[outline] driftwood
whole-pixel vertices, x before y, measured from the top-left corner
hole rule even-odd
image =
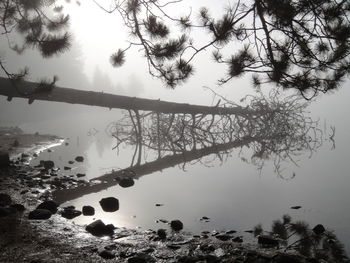
[[[167,113],[205,114],[218,115],[234,114],[237,115],[246,115],[250,113],[254,114],[255,112],[247,108],[238,106],[226,107],[193,105],[184,103],[177,103],[158,100],[145,99],[133,97],[117,95],[100,92],[79,90],[68,88],[54,87],[49,91],[43,91],[37,92],[38,87],[40,84],[32,82],[23,81],[19,83],[16,83],[16,88],[8,78],[0,78],[0,95],[6,96],[10,100],[15,97],[24,98],[28,99],[28,102],[31,103],[35,100],[51,101],[56,102],[61,102],[73,104],[78,104],[110,108],[115,108],[131,110],[152,111]]]

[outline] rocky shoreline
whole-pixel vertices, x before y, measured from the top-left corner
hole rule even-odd
[[[3,161],[0,172],[0,262],[29,262],[33,263],[46,262],[127,262],[131,263],[148,262],[240,262],[255,263],[342,262],[350,262],[345,258],[334,260],[330,255],[324,256],[321,260],[319,255],[311,254],[307,256],[303,256],[294,249],[286,249],[288,246],[281,246],[278,238],[261,235],[256,244],[245,243],[240,236],[236,236],[234,231],[221,233],[211,232],[196,236],[182,232],[183,225],[181,221],[175,220],[169,222],[169,229],[164,229],[141,231],[115,227],[111,225],[106,225],[98,219],[88,226],[76,225],[69,220],[82,213],[92,214],[91,207],[79,212],[73,207],[61,207],[52,201],[51,193],[53,189],[59,185],[67,187],[85,182],[71,178],[59,178],[52,169],[54,165],[43,162],[37,167],[28,166],[28,159],[39,155],[34,151],[33,145],[40,145],[46,149],[60,138],[51,136],[27,135],[19,133],[11,135],[11,140],[8,136],[0,135],[0,141],[7,140],[7,144],[1,144],[3,156],[12,154],[12,161],[7,164]],[[114,211],[118,205],[116,199],[112,197],[107,200],[101,200],[100,204],[105,211]],[[15,158],[10,149],[16,148],[20,145],[25,146],[24,141],[28,143]],[[314,235],[324,235],[325,229],[312,229]]]

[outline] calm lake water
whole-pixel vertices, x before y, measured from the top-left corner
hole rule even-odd
[[[323,97],[309,108],[312,118],[319,121],[319,127],[322,132],[322,145],[311,156],[307,150],[295,158],[297,165],[291,162],[282,163],[280,176],[274,170],[273,160],[267,160],[261,172],[251,161],[252,151],[247,147],[230,149],[222,160],[215,154],[210,154],[186,163],[177,162],[175,166],[157,163],[153,166],[160,168],[150,171],[145,168],[136,174],[133,187],[124,188],[116,184],[96,193],[90,193],[74,199],[67,195],[64,205],[74,205],[78,209],[85,205],[92,205],[97,210],[94,217],[79,216],[75,219],[75,223],[84,224],[91,223],[95,217],[118,227],[149,229],[167,228],[159,219],[171,220],[180,219],[184,224],[184,229],[193,233],[216,230],[232,230],[241,231],[248,230],[260,223],[269,231],[271,222],[287,213],[296,220],[305,220],[312,226],[320,223],[333,230],[350,252],[350,177],[349,173],[350,149],[350,120],[348,116],[350,108],[345,98],[349,98],[349,91],[343,90],[333,95]],[[97,178],[112,171],[128,168],[131,164],[134,152],[134,145],[123,145],[114,150],[118,140],[110,136],[106,129],[111,122],[115,122],[122,117],[125,112],[118,110],[108,110],[82,106],[37,102],[29,106],[24,101],[16,100],[10,103],[1,97],[0,104],[2,108],[0,116],[1,126],[10,125],[17,125],[26,132],[49,133],[64,137],[69,144],[53,148],[51,153],[46,152],[38,157],[44,160],[52,159],[61,169],[61,173],[67,175],[86,174],[85,180]],[[113,213],[103,212],[98,202],[102,197],[114,196],[119,199],[120,209]],[[159,161],[157,153],[143,149],[141,164]],[[68,161],[73,160],[78,154],[85,158],[83,163],[69,165]],[[330,137],[335,126],[335,146]],[[291,206],[303,206],[298,210],[289,209]],[[72,167],[71,171],[63,171],[64,166]],[[206,222],[200,219],[204,216],[211,219]]]

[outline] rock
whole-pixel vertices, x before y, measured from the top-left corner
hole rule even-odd
[[[166,230],[164,229],[158,229],[157,232],[157,236],[158,234],[159,238],[163,240],[166,239],[167,233],[166,235]]]
[[[71,167],[65,166],[64,165],[64,170],[71,170]]]
[[[150,247],[148,248],[147,248],[143,250],[142,249],[142,253],[148,253],[146,254],[152,253],[156,250],[155,249]]]
[[[201,260],[198,257],[194,256],[182,256],[180,257],[179,257],[177,262],[186,263],[195,263]]]
[[[48,210],[53,214],[55,214],[57,211],[58,204],[55,202],[51,200],[47,200],[49,201],[44,201],[44,202],[38,205],[37,209],[44,209]]]
[[[52,214],[49,210],[45,209],[37,209],[32,211],[31,211],[28,216],[28,219],[33,220],[43,220],[48,219],[50,218]]]
[[[101,251],[98,255],[103,258],[106,259],[112,259],[116,257],[115,253],[109,250],[105,249]]]
[[[128,258],[127,262],[130,263],[149,263],[156,262],[156,260],[154,258],[147,254],[141,253],[140,253],[135,256]]]
[[[82,208],[82,212],[84,216],[91,216],[95,214],[95,209],[91,206],[83,206]]]
[[[124,188],[130,187],[134,185],[134,180],[130,178],[123,178],[119,183],[120,186]]]
[[[112,244],[105,246],[104,249],[109,250],[113,250],[117,249],[117,245],[115,244]]]
[[[242,237],[236,237],[232,239],[232,241],[238,243],[242,243],[243,241]]]
[[[61,213],[61,216],[67,219],[72,219],[81,215],[82,213],[82,212],[73,208],[69,207],[65,208],[64,209]]]
[[[86,226],[86,231],[90,233],[95,236],[112,235],[113,235],[114,231],[114,226],[112,225],[105,225],[101,220],[97,220]]]
[[[85,177],[87,175],[82,173],[77,173],[76,175],[78,178],[83,177]]]
[[[169,248],[173,250],[177,250],[181,248],[181,246],[176,244],[167,244],[167,248]]]
[[[54,166],[54,162],[50,160],[46,160],[48,161],[44,161],[40,163],[44,166],[44,168],[48,170],[48,169],[52,169]]]
[[[218,234],[220,235],[216,235],[215,237],[220,240],[223,241],[227,241],[231,239],[232,237],[232,236],[225,234]]]
[[[205,255],[203,256],[204,262],[211,263],[217,263],[222,262],[219,257],[212,255]]]
[[[274,256],[271,262],[274,263],[299,263],[306,262],[302,260],[301,257],[300,257],[296,255],[282,254],[278,254]]]
[[[40,178],[44,180],[50,179],[52,177],[49,175],[43,174],[45,175],[41,175]]]
[[[9,207],[0,207],[0,217],[5,217],[16,213],[16,209]]]
[[[112,224],[107,224],[105,228],[107,233],[109,233],[113,234],[115,229],[117,228]]]
[[[68,161],[69,164],[74,164],[74,161]]]
[[[255,252],[249,252],[244,256],[246,256],[246,260],[245,263],[271,263],[271,258],[262,256],[258,254]]]
[[[102,208],[105,212],[114,212],[118,210],[119,208],[119,203],[118,199],[117,199],[113,197],[109,197],[105,198],[102,198],[99,202]]]
[[[216,256],[212,255],[203,255],[191,256],[187,255],[189,256],[183,256],[179,257],[177,262],[188,263],[204,262],[209,263],[217,263],[221,262],[220,258]],[[227,261],[230,262],[232,261]],[[235,260],[234,262],[236,262]]]
[[[312,229],[315,234],[318,235],[323,234],[326,230],[322,224],[319,224],[317,225]]]
[[[4,152],[0,152],[0,167],[6,167],[10,165],[10,161],[9,154]]]
[[[75,161],[79,162],[83,162],[84,161],[84,157],[80,156],[77,156],[75,159]]]
[[[0,207],[2,206],[6,206],[10,205],[12,201],[10,196],[9,195],[4,193],[0,193]]]
[[[183,223],[179,220],[174,220],[170,222],[170,224],[171,228],[175,231],[179,231],[183,229]]]
[[[16,211],[21,212],[22,212],[26,209],[25,208],[22,204],[14,204],[10,205],[10,207],[16,209]]]
[[[263,246],[278,246],[279,244],[278,240],[275,239],[269,236],[263,235],[262,235],[258,237],[258,244],[262,245]]]
[[[214,246],[211,244],[203,244],[201,245],[200,246],[200,250],[206,253],[210,253],[215,251],[215,246]]]

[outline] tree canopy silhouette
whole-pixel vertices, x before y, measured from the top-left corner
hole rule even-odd
[[[120,15],[125,25],[129,30],[132,36],[128,47],[119,49],[110,57],[111,64],[116,67],[122,65],[126,58],[126,53],[131,47],[141,48],[147,60],[150,74],[164,81],[167,86],[173,88],[185,81],[193,74],[195,59],[198,54],[211,50],[214,61],[227,67],[226,73],[219,79],[219,83],[223,84],[248,72],[252,74],[253,85],[257,86],[267,83],[274,83],[285,89],[297,89],[304,98],[309,99],[321,93],[336,89],[350,72],[350,18],[350,0],[269,0],[229,1],[229,7],[224,9],[220,18],[213,18],[209,9],[204,7],[198,10],[198,18],[193,19],[192,10],[186,15],[178,17],[171,11],[176,7],[181,7],[183,0],[111,0],[111,9],[104,8],[98,0],[93,1],[106,12]],[[44,58],[63,52],[69,47],[70,37],[65,29],[69,20],[68,16],[61,14],[62,6],[58,6],[55,0],[37,0],[33,1],[17,0],[2,0],[0,4],[0,27],[2,36],[7,36],[10,48],[20,53],[30,47],[38,49]],[[199,45],[192,37],[193,31],[203,29],[208,38],[205,44]],[[9,73],[0,57],[0,66],[10,79],[23,78],[27,73],[27,68],[16,74]],[[10,34],[16,30],[24,37],[23,43],[13,43],[10,39]]]
[[[297,89],[303,97],[309,99],[321,92],[325,93],[338,87],[340,83],[350,72],[349,54],[350,50],[350,23],[349,18],[350,2],[346,0],[272,0],[229,1],[231,6],[226,8],[220,18],[216,19],[210,15],[210,10],[204,7],[199,10],[199,19],[194,21],[191,15],[179,17],[173,17],[170,10],[180,5],[182,1],[133,0],[121,1],[114,0],[114,8],[105,11],[110,13],[118,12],[129,29],[132,35],[136,37],[127,49],[120,49],[110,57],[112,65],[121,66],[125,60],[125,53],[131,46],[142,47],[147,60],[150,74],[162,79],[167,85],[172,88],[188,79],[193,72],[193,65],[196,55],[211,48],[214,61],[227,66],[227,73],[219,80],[220,84],[226,83],[235,77],[239,77],[248,72],[252,73],[253,84],[257,86],[264,83],[274,83],[285,89]],[[204,45],[198,46],[191,36],[191,30],[205,29],[209,38]],[[175,38],[170,29],[175,24],[180,27],[180,34]]]
[[[68,49],[70,45],[70,35],[66,30],[69,20],[69,16],[61,13],[63,7],[56,4],[57,0],[34,0],[30,1],[24,0],[2,0],[0,3],[0,29],[1,35],[7,39],[10,48],[20,54],[29,48],[34,48],[40,51],[41,55],[45,58],[60,54]],[[20,72],[16,73],[9,72],[6,67],[4,59],[0,57],[0,66],[5,74],[12,80],[16,80],[24,78],[28,73],[28,68],[24,68]],[[21,43],[13,37],[14,30],[24,38]],[[52,83],[56,81],[55,77]]]

